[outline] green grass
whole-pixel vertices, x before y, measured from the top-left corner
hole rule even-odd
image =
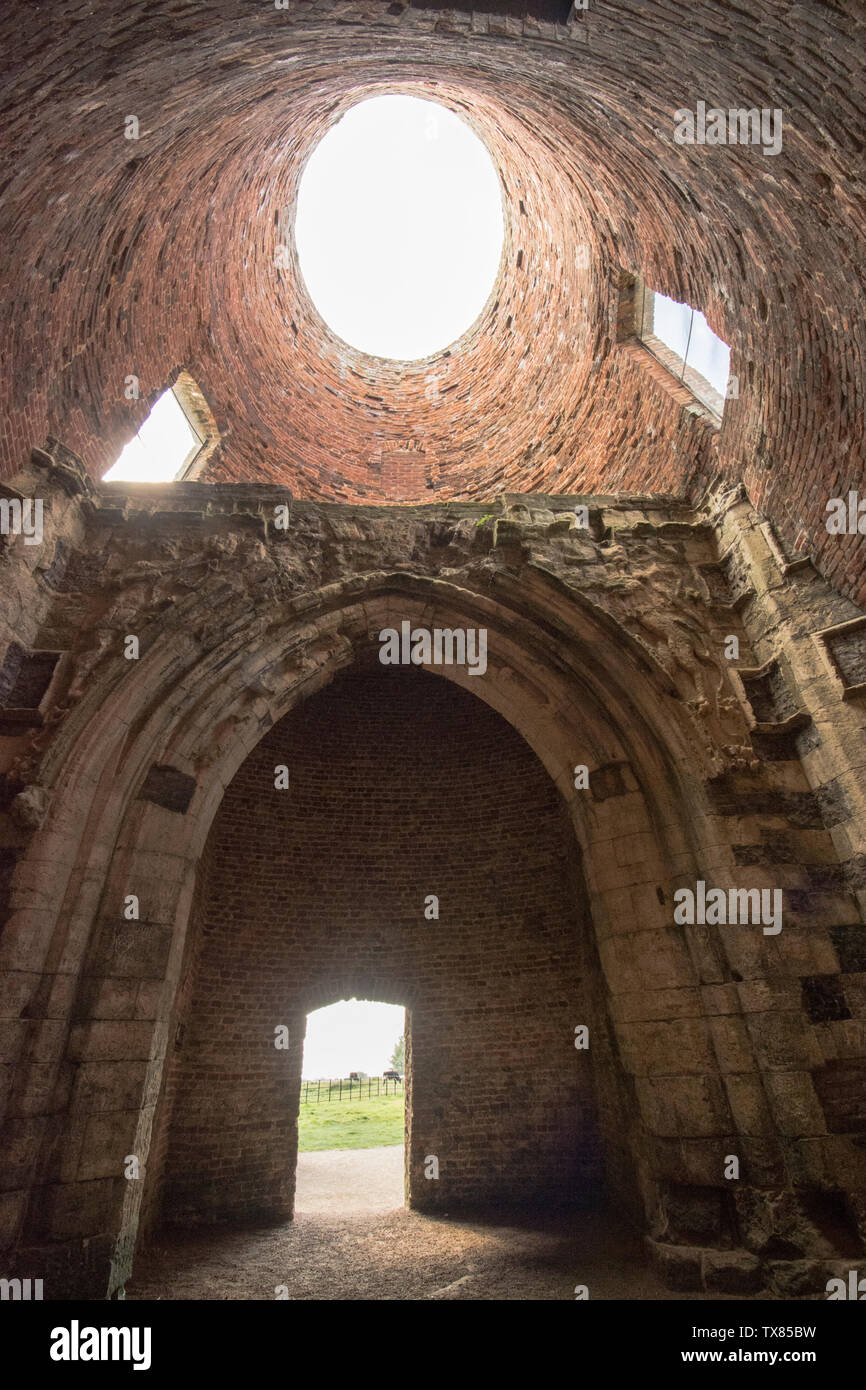
[[[404,1140],[404,1099],[402,1094],[360,1099],[301,1104],[299,1116],[299,1152],[337,1149],[367,1148],[402,1144]]]

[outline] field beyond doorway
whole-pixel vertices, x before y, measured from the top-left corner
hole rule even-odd
[[[302,1097],[299,1113],[299,1152],[339,1149],[370,1148],[403,1144],[404,1138],[404,1099],[401,1087],[400,1094],[382,1094],[349,1099],[344,1094],[343,1099],[322,1100],[305,1103]]]

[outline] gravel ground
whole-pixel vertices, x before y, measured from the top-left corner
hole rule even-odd
[[[356,1149],[313,1151],[298,1154],[295,1210],[296,1216],[314,1212],[332,1215],[348,1215],[354,1212],[383,1212],[401,1208],[404,1200],[404,1177],[403,1148],[401,1144],[367,1149]]]
[[[139,1255],[125,1296],[133,1300],[273,1300],[277,1286],[288,1286],[290,1300],[371,1300],[573,1300],[575,1284],[587,1284],[591,1299],[683,1299],[662,1287],[646,1263],[640,1238],[606,1213],[578,1213],[517,1216],[512,1212],[498,1219],[472,1220],[422,1215],[402,1207],[402,1148],[313,1152],[298,1156],[298,1210],[294,1223],[254,1230],[197,1229],[162,1232],[148,1251]]]

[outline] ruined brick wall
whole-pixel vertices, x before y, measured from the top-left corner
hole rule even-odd
[[[276,725],[245,762],[227,791],[213,827],[199,971],[180,1050],[174,1054],[174,1098],[162,1210],[169,1219],[286,1214],[292,1198],[301,1033],[307,1010],[352,995],[408,1005],[411,1063],[408,1110],[408,1167],[412,1205],[446,1209],[475,1202],[595,1202],[603,1189],[591,1055],[574,1047],[574,1027],[588,1023],[585,889],[577,900],[566,862],[566,834],[559,800],[545,772],[518,735],[478,699],[435,677],[381,669],[347,676]],[[293,1046],[288,1052],[274,1049],[274,1027],[289,1023]],[[290,767],[290,791],[274,790],[274,766]],[[423,917],[427,894],[439,895],[439,921]],[[425,1155],[439,1158],[439,1181],[423,1178]]]
[[[8,59],[6,142],[15,153],[0,230],[11,253],[3,286],[2,469],[13,475],[49,431],[75,449],[100,476],[180,367],[189,368],[206,395],[224,439],[208,475],[215,479],[281,481],[305,498],[381,502],[489,497],[499,490],[560,492],[641,489],[698,497],[715,472],[745,483],[754,502],[815,553],[838,589],[864,601],[864,536],[827,537],[824,504],[863,479],[863,317],[853,309],[862,296],[862,6],[855,0],[813,7],[772,0],[751,16],[732,0],[598,0],[567,25],[555,4],[406,6],[383,0],[321,0],[277,8],[220,0],[202,7],[171,0],[143,7],[102,0],[65,6],[62,26],[33,26],[25,3],[5,7],[3,40]],[[294,266],[275,269],[275,247],[289,239],[299,171],[316,138],[359,96],[396,89],[434,96],[466,114],[490,147],[503,177],[507,233],[501,278],[479,323],[452,349],[407,370],[347,350],[317,317]],[[641,272],[649,285],[701,309],[731,348],[740,387],[718,435],[695,418],[615,340],[619,267]],[[674,144],[674,111],[697,103],[782,110],[785,134],[782,152]],[[140,117],[140,139],[123,139],[126,112]],[[140,401],[123,395],[129,373],[140,379]]]

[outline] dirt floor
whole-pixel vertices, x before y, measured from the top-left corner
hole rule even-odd
[[[639,1237],[606,1213],[575,1213],[474,1220],[425,1216],[402,1207],[402,1147],[306,1153],[299,1156],[297,1212],[293,1223],[256,1230],[173,1231],[161,1233],[148,1251],[137,1255],[133,1282],[127,1285],[127,1299],[271,1300],[282,1285],[292,1300],[574,1300],[576,1284],[587,1285],[591,1299],[683,1299],[662,1287],[647,1265]]]

